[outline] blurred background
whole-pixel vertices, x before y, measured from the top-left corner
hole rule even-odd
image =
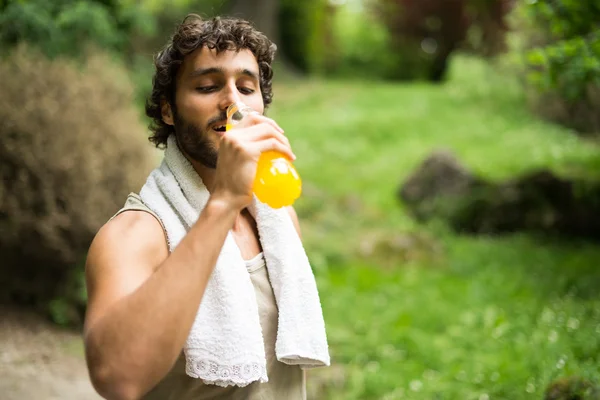
[[[163,154],[150,146],[143,107],[152,85],[153,57],[187,13],[240,16],[249,19],[278,44],[271,115],[287,132],[298,158],[296,165],[303,179],[303,195],[296,203],[306,245],[320,289],[333,366],[309,372],[309,399],[600,399],[600,391],[600,31],[599,0],[133,0],[1,0],[0,7],[0,399],[97,399],[87,379],[80,334],[86,299],[83,272],[87,248],[98,229],[122,206],[129,191],[137,192]]]

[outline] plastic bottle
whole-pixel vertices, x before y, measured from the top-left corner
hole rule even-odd
[[[286,206],[292,205],[296,199],[300,196],[302,183],[299,175],[290,160],[280,153],[275,151],[265,151],[261,156],[257,164],[257,169],[255,179],[253,183],[253,192],[259,200],[273,208],[280,208]],[[228,107],[227,112],[227,119],[226,130],[230,130],[247,115],[251,113],[256,113],[253,109],[239,102]]]

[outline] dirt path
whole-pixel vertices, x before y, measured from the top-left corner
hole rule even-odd
[[[80,335],[76,332],[64,331],[53,326],[41,318],[26,311],[0,306],[0,399],[5,400],[61,400],[65,399],[96,400],[102,399],[94,391],[89,380],[83,356],[83,349]]]
[[[84,359],[81,336],[76,332],[62,330],[30,312],[0,305],[0,400],[103,400],[95,392],[89,380]],[[338,365],[309,372],[308,399],[320,399],[329,386],[343,385],[345,379],[344,370]]]

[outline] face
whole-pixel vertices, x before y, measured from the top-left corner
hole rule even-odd
[[[176,82],[177,87],[175,99],[176,106],[173,113],[163,112],[165,122],[174,126],[180,147],[189,157],[207,167],[216,168],[220,138],[224,133],[227,107],[237,101],[241,101],[261,114],[265,111],[259,81],[259,69],[256,59],[250,50],[216,52],[203,47],[186,56],[178,74]]]

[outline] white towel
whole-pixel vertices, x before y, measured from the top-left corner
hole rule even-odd
[[[230,231],[227,236],[201,302],[195,321],[185,344],[186,372],[189,376],[202,379],[205,384],[245,386],[255,381],[268,382],[263,339],[254,290],[239,249]],[[288,212],[284,209],[272,209],[255,198],[249,210],[256,220],[261,244],[279,312],[275,353],[280,362],[305,368],[328,366],[330,362],[324,321],[316,284],[307,256]],[[161,218],[167,232],[170,252],[174,249],[197,219],[209,198],[209,193],[190,163],[179,150],[173,135],[170,136],[163,163],[150,174],[140,193],[143,202]]]

